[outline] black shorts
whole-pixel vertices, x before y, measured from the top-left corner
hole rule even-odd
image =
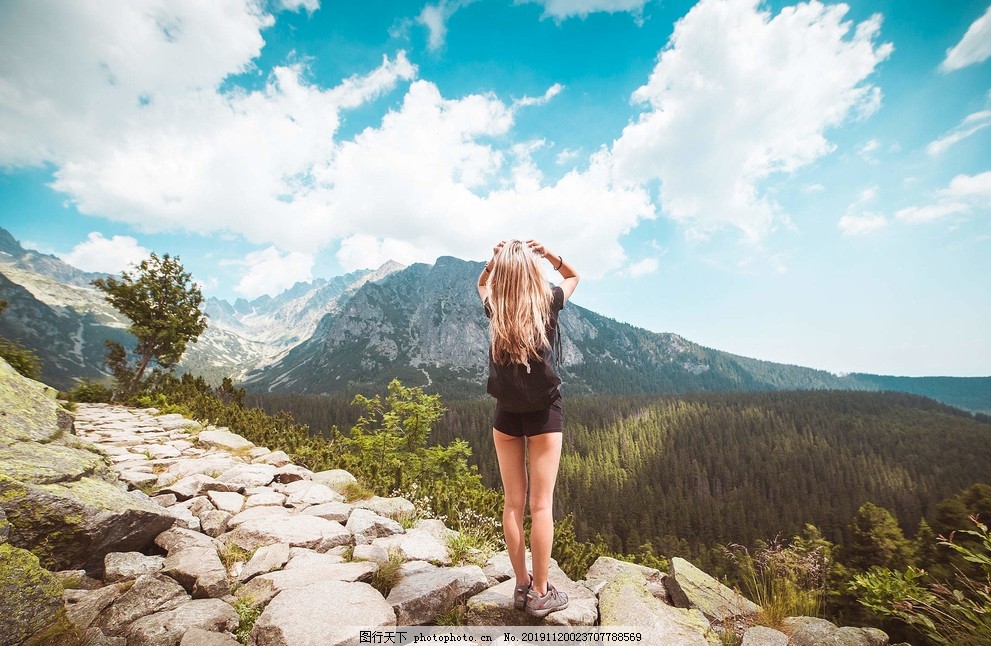
[[[563,415],[561,398],[557,398],[547,409],[529,413],[513,413],[504,410],[496,403],[493,426],[496,430],[505,434],[517,437],[527,437],[546,433],[563,432]]]

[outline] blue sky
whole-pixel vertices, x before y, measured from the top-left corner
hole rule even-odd
[[[207,294],[229,299],[279,292],[294,283],[394,261],[431,262],[441,254],[482,261],[498,238],[537,237],[584,274],[574,301],[610,317],[742,355],[842,372],[970,376],[991,374],[991,14],[988,0],[943,3],[869,0],[840,3],[620,0],[218,1],[76,2],[16,0],[0,3],[0,224],[27,246],[55,254],[86,270],[118,271],[152,251],[178,255]]]

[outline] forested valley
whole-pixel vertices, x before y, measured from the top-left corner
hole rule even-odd
[[[565,399],[565,445],[556,496],[556,517],[573,514],[576,534],[583,540],[601,535],[612,550],[631,554],[649,542],[657,553],[696,556],[714,546],[794,535],[813,523],[830,542],[848,544],[851,520],[866,501],[891,510],[904,532],[914,535],[923,517],[932,520],[938,503],[976,482],[991,482],[991,423],[925,398],[905,394],[834,391],[795,392],[709,393],[683,396],[577,397]],[[443,402],[448,409],[430,437],[431,443],[446,444],[457,438],[466,440],[486,485],[498,488],[498,469],[490,438],[492,402],[482,399]],[[285,410],[312,429],[350,428],[360,413],[346,399],[329,397],[249,395],[248,402],[272,413]]]

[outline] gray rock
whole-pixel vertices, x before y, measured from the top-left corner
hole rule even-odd
[[[298,507],[336,502],[343,502],[343,496],[325,485],[307,480],[301,480],[291,483],[284,488],[283,492],[287,494],[286,504],[291,506]]]
[[[268,464],[277,467],[282,467],[292,462],[291,458],[282,450],[262,454],[253,458],[251,463],[258,464]]]
[[[195,628],[211,632],[233,631],[237,628],[239,620],[237,614],[231,606],[218,599],[201,599],[188,602],[174,609],[148,615],[132,623],[124,632],[128,646],[179,646],[185,634]]]
[[[254,448],[254,444],[241,436],[226,430],[206,430],[199,433],[197,437],[197,442],[201,445],[207,447],[214,447],[234,452]]]
[[[255,576],[283,568],[289,560],[290,552],[290,545],[285,543],[279,543],[258,548],[238,576],[239,581],[246,582]]]
[[[287,484],[298,481],[303,480],[309,481],[313,474],[310,470],[300,466],[292,464],[288,464],[278,467],[274,481],[283,484]]]
[[[336,491],[341,492],[343,488],[349,484],[357,483],[357,479],[351,474],[345,470],[338,469],[315,472],[311,477],[313,481],[318,482],[327,486]]]
[[[374,545],[367,544],[365,545],[355,545],[353,551],[353,560],[358,561],[369,561],[381,564],[388,562],[389,558],[388,553],[382,547]]]
[[[388,498],[374,496],[370,498],[354,502],[353,506],[357,508],[368,509],[380,515],[396,520],[409,516],[415,512],[415,506],[409,501],[403,498],[398,497]]]
[[[294,590],[284,591],[269,604],[255,623],[249,643],[254,646],[341,646],[357,643],[354,626],[371,627],[396,626],[396,617],[392,608],[375,589],[364,583],[348,583],[336,581],[322,581]],[[313,612],[311,608],[320,608],[321,612]]]
[[[760,608],[742,595],[730,589],[682,558],[672,558],[669,577],[665,581],[665,585],[670,595],[673,605],[684,608],[698,608],[709,620],[720,623],[753,617],[760,612]]]
[[[150,473],[133,470],[125,470],[118,473],[119,479],[134,488],[140,488],[157,483],[158,479],[158,475]]]
[[[603,556],[598,558],[586,574],[585,585],[596,594],[600,593],[607,583],[622,574],[636,574],[642,576],[651,594],[663,602],[670,604],[670,598],[664,583],[667,575],[656,569]]]
[[[229,528],[228,521],[233,517],[225,511],[215,510],[207,512],[200,517],[201,527],[202,532],[214,538],[218,537],[227,532]]]
[[[742,639],[741,646],[788,646],[789,640],[787,635],[777,630],[763,626],[754,626],[746,630]]]
[[[359,534],[370,540],[371,539],[389,536],[404,533],[404,529],[398,522],[365,509],[355,509],[350,515],[347,521],[346,529],[353,534]]]
[[[245,509],[253,507],[264,506],[282,506],[286,501],[286,495],[269,489],[262,493],[253,494],[248,496],[244,505]]]
[[[186,547],[188,548],[171,550],[164,564],[163,572],[176,580],[195,598],[220,598],[230,594],[231,589],[226,570],[218,555],[216,548]]]
[[[350,505],[342,502],[332,502],[323,504],[310,506],[299,511],[299,514],[312,515],[342,523],[342,524],[347,522],[354,508]]]
[[[213,455],[215,456],[195,458],[183,460],[169,467],[164,473],[160,475],[159,486],[163,486],[175,481],[196,473],[207,475],[214,474],[218,475],[227,471],[239,464],[236,460],[228,456]]]
[[[130,587],[125,584],[112,584],[93,590],[66,590],[63,594],[63,605],[71,622],[81,630],[86,630],[107,607],[116,600]]]
[[[277,469],[271,465],[263,464],[238,464],[221,474],[217,479],[226,483],[238,485],[243,487],[262,486],[270,484],[274,479]]]
[[[228,492],[210,491],[206,494],[209,499],[218,510],[234,515],[241,511],[245,501],[245,497],[238,493],[234,492]]]
[[[318,551],[326,551],[336,546],[349,544],[352,540],[351,535],[341,524],[313,516],[290,516],[279,517],[277,522],[262,518],[245,521],[227,535],[227,540],[246,550],[250,550],[276,543],[286,543],[292,546],[306,547]]]
[[[142,575],[155,573],[163,568],[164,558],[160,556],[147,556],[138,552],[111,552],[106,555],[104,561],[104,580],[110,583],[136,578]]]
[[[211,548],[216,549],[218,545],[217,541],[201,533],[182,528],[173,528],[158,535],[155,539],[154,543],[169,553],[175,550],[180,549],[185,549],[190,547]]]
[[[784,631],[791,635],[789,646],[817,646],[822,644],[838,630],[837,626],[831,622],[823,619],[812,617],[787,617],[783,623]]]
[[[238,485],[225,481],[221,481],[200,473],[194,473],[179,480],[167,486],[159,488],[158,494],[172,493],[180,500],[185,500],[206,494],[211,491],[231,492],[239,489]]]
[[[175,524],[175,518],[140,492],[128,492],[110,482],[94,477],[83,477],[77,480],[37,485],[14,480],[3,475],[4,466],[0,462],[0,489],[5,492],[0,502],[11,525],[9,540],[15,546],[28,548],[39,557],[42,565],[51,570],[77,569],[96,570],[102,568],[104,555],[113,551],[144,551],[150,546],[155,535]],[[45,522],[33,522],[34,518],[43,518]]]
[[[177,503],[178,499],[176,495],[169,493],[171,494],[159,494],[152,497],[151,500],[163,507],[171,507]]]
[[[171,578],[160,574],[140,576],[129,589],[99,615],[95,623],[108,635],[118,635],[131,623],[150,614],[175,608],[189,601],[189,597],[181,586]]]
[[[470,597],[486,589],[488,580],[479,566],[472,566],[453,568],[438,568],[432,566],[404,578],[390,591],[386,601],[395,609],[398,625],[421,625],[431,623],[439,616]]]
[[[290,568],[256,576],[246,584],[237,589],[235,596],[240,599],[250,599],[255,605],[265,605],[274,597],[288,590],[297,590],[321,581],[362,582],[371,581],[372,576],[378,569],[377,564],[366,562],[354,562],[350,563],[331,563],[306,567]]]
[[[250,506],[250,501],[255,496],[250,496],[247,500],[245,510],[229,519],[228,525],[233,529],[248,521],[257,520],[263,520],[267,522],[275,523],[282,522],[282,520],[290,515],[290,511],[280,506],[260,506],[254,507]]]
[[[451,565],[451,560],[447,544],[448,537],[457,533],[444,527],[440,521],[421,521],[416,527],[402,534],[372,540],[372,544],[383,548],[388,552],[395,551],[401,555],[404,560],[418,560],[429,561],[439,565]]]
[[[192,628],[183,636],[179,646],[240,646],[240,643],[231,635],[224,633],[212,632],[198,628]]]
[[[655,598],[648,590],[643,576],[639,573],[627,572],[614,577],[600,593],[599,602],[600,620],[603,628],[610,626],[641,626],[651,637],[651,643],[660,646],[706,646],[720,643],[718,637],[709,627],[709,623],[699,610],[678,608],[666,605]]]

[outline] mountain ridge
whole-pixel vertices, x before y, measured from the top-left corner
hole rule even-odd
[[[191,344],[178,368],[216,382],[230,376],[252,392],[350,394],[361,391],[379,391],[394,377],[453,397],[480,396],[484,389],[488,337],[487,322],[473,286],[483,263],[442,256],[432,264],[419,263],[406,267],[390,261],[379,268],[298,283],[281,294],[231,302],[212,297],[204,303],[209,326],[197,343]],[[561,371],[568,394],[626,394],[815,389],[892,390],[924,395],[973,412],[991,413],[991,377],[901,377],[856,373],[844,375],[737,355],[696,344],[676,334],[652,332],[568,303],[561,315],[562,348]],[[112,339],[133,348],[133,340],[126,333],[127,320],[109,306],[88,280],[102,275],[85,273],[56,258],[25,249],[8,232],[0,228],[0,297],[11,303],[0,319],[0,333],[39,353],[45,380],[66,389],[81,379],[106,379],[104,339]]]

